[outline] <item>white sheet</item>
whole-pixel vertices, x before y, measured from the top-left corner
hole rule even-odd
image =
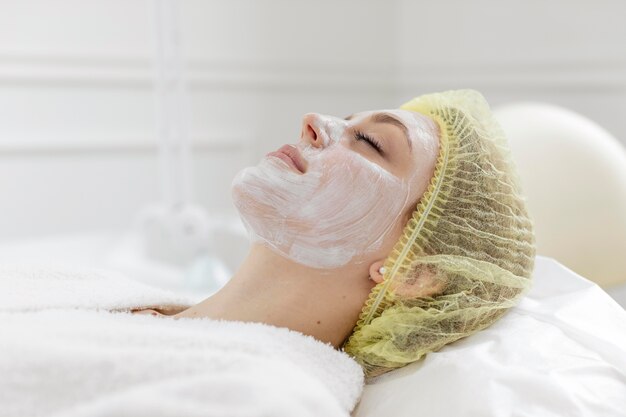
[[[290,330],[261,324],[134,315],[109,310],[135,307],[140,305],[161,306],[181,304],[181,298],[102,271],[61,268],[25,267],[10,268],[2,265],[0,272],[0,416],[177,416],[348,416],[360,396],[363,380],[361,368],[348,356],[313,338]]]
[[[380,377],[365,387],[362,400],[353,413],[354,417],[473,416],[569,416],[626,416],[626,312],[599,287],[574,273],[552,259],[539,256],[536,264],[533,287],[521,303],[491,327],[477,334],[449,345],[437,352],[429,354],[424,360]]]

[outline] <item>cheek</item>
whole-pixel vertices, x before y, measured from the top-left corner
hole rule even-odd
[[[356,154],[350,153],[338,146],[334,151],[317,160],[311,166],[320,176],[319,186],[299,211],[292,213],[305,225],[308,233],[300,239],[306,241],[312,246],[342,248],[343,252],[352,256],[359,254],[371,253],[380,249],[389,234],[395,231],[397,222],[404,210],[409,192],[407,185],[378,166]]]
[[[423,178],[419,177],[412,178],[412,185],[408,194],[407,203],[398,217],[393,227],[393,229],[389,234],[389,238],[385,245],[390,250],[401,237],[405,227],[413,215],[430,181],[430,176],[428,176]]]
[[[393,218],[399,214],[405,202],[408,192],[406,185],[383,169],[359,155],[337,145],[333,151],[329,152],[314,168],[319,172],[320,182],[317,191],[312,197],[311,204],[305,205],[306,209],[317,214],[322,219],[334,219],[335,224],[339,224],[343,220],[344,227],[372,227],[380,234],[380,227],[386,228],[393,222]]]
[[[405,207],[395,219],[389,227],[387,232],[382,236],[380,244],[371,260],[376,260],[386,258],[402,235],[404,229],[414,210],[413,207]]]
[[[308,160],[308,169],[305,175],[292,174],[281,162],[265,161],[256,167],[245,170],[233,181],[233,196],[237,207],[253,235],[294,260],[310,266],[330,268],[344,265],[359,254],[372,253],[380,249],[390,233],[394,233],[404,211],[409,193],[408,185],[376,165],[338,145],[321,151],[305,150],[302,155]]]

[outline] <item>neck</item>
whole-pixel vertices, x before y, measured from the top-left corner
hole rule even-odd
[[[310,268],[287,259],[260,244],[254,244],[245,260],[232,278],[220,291],[196,305],[176,315],[176,317],[204,317],[234,321],[244,321],[259,322],[280,327],[285,327],[311,336],[323,342],[331,344],[338,349],[352,332],[364,303],[374,283],[368,279],[367,267],[360,265],[353,265],[331,270],[325,270]]]

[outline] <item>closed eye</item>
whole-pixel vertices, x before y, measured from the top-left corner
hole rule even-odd
[[[370,136],[360,131],[355,131],[355,139],[358,141],[363,141],[367,143],[379,153],[382,154],[382,149],[380,143],[376,140]]]

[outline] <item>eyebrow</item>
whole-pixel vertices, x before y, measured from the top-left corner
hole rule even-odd
[[[391,124],[399,128],[403,131],[406,141],[410,151],[412,151],[412,144],[409,138],[409,134],[408,129],[404,123],[387,113],[377,113],[372,116],[371,120],[376,123],[380,123]],[[349,120],[355,115],[353,114],[344,118],[345,120]]]

